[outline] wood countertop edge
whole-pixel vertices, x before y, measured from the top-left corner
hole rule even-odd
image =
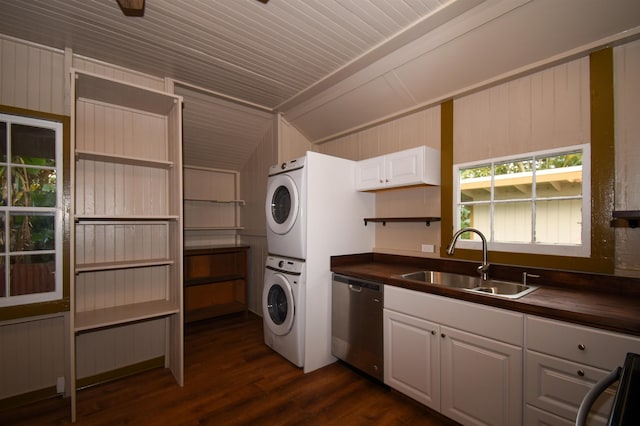
[[[518,299],[507,299],[494,296],[477,294],[458,289],[442,287],[436,285],[415,283],[401,278],[397,275],[419,270],[415,265],[386,263],[379,263],[361,258],[359,263],[331,265],[331,271],[337,273],[413,290],[457,299],[518,312],[626,334],[640,336],[640,300],[636,297],[627,297],[623,295],[535,284],[539,288],[533,292]]]

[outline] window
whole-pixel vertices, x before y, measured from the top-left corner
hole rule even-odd
[[[0,114],[0,307],[62,299],[62,276],[55,271],[62,271],[62,231],[63,227],[62,194],[62,123],[13,115]]]
[[[454,207],[456,229],[471,226],[484,233],[492,250],[526,253],[588,257],[590,253],[590,161],[589,144],[473,163],[454,165],[456,199]],[[459,243],[460,247],[480,248],[479,237],[472,233],[464,233]]]

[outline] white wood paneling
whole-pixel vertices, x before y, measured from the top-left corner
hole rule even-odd
[[[263,287],[265,262],[268,252],[267,246],[265,205],[267,189],[267,183],[269,167],[278,162],[278,117],[274,117],[271,128],[265,133],[256,149],[242,169],[240,175],[240,195],[246,204],[241,210],[241,219],[244,229],[240,231],[240,243],[249,245],[248,262],[249,273],[247,301],[249,310],[262,316],[262,291]]]
[[[65,93],[64,76],[64,53],[59,50],[36,45],[22,41],[0,36],[0,104],[61,115],[67,115],[64,104]]]
[[[266,224],[265,203],[267,191],[267,183],[269,167],[278,162],[278,156],[277,117],[274,117],[270,131],[266,132],[257,148],[243,167],[240,174],[240,193],[241,197],[246,203],[245,207],[241,209],[241,222],[244,228],[240,233],[244,236],[250,235],[257,236],[266,236]]]
[[[544,71],[477,92],[454,101],[454,163],[469,162],[541,150],[586,143],[590,142],[590,124],[589,59],[585,57]]]
[[[95,331],[91,333],[80,334],[76,337],[77,351],[81,356],[77,357],[77,377],[80,379],[158,357],[165,354],[165,339],[166,319],[159,319],[152,321],[147,321],[120,327]]]
[[[72,64],[74,68],[112,78],[121,81],[157,90],[165,90],[165,82],[164,78],[142,73],[134,70],[121,67],[79,55],[73,55]]]
[[[312,144],[308,139],[287,121],[280,117],[280,133],[278,155],[279,153],[279,162],[286,162],[305,155],[307,151],[311,151],[318,150],[317,145]]]
[[[616,172],[615,205],[615,210],[640,210],[640,174],[637,169],[640,162],[640,120],[638,120],[638,111],[640,111],[640,41],[636,41],[614,49],[615,95]],[[638,229],[624,228],[616,228],[616,273],[640,277],[640,259],[636,248],[640,246],[640,233]]]
[[[0,399],[55,386],[57,377],[65,377],[65,338],[67,327],[64,315],[60,314],[55,316],[32,318],[23,322],[16,322],[0,324]]]
[[[440,133],[441,129],[440,106],[434,106],[378,125],[365,130],[342,137],[320,145],[320,152],[326,154],[354,160],[360,160],[387,154],[424,145],[434,148],[440,149]]]

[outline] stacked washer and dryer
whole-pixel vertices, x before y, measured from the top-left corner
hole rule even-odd
[[[336,358],[331,354],[331,285],[330,256],[337,255],[370,252],[374,245],[374,229],[364,225],[363,218],[374,216],[374,194],[355,191],[355,162],[314,152],[307,152],[306,156],[270,167],[267,187],[266,206],[268,256],[266,261],[262,302],[265,343],[306,373],[334,362]]]

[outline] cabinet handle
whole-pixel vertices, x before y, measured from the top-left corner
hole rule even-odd
[[[578,344],[578,349],[582,351],[584,351],[586,347],[584,344]]]
[[[578,370],[577,373],[578,376],[583,377],[584,377],[585,373],[583,370]]]
[[[442,338],[445,338],[446,336],[443,332],[441,335]]]
[[[381,178],[379,182],[381,183],[385,183],[384,182]]]
[[[434,330],[432,330],[431,333],[432,335],[436,335],[436,331]]]

